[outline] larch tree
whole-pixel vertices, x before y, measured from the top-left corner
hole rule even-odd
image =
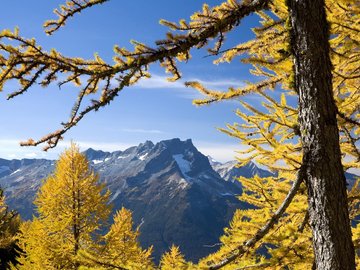
[[[172,245],[169,251],[164,254],[161,258],[160,265],[161,270],[169,270],[176,269],[183,270],[190,269],[192,268],[188,267],[187,263],[183,255],[182,255],[178,246]]]
[[[314,262],[310,263],[314,269],[355,269],[355,257],[349,215],[357,212],[357,196],[347,196],[344,169],[359,168],[360,153],[358,144],[360,131],[359,114],[360,106],[359,81],[360,77],[359,36],[360,2],[356,0],[245,0],[241,1],[229,0],[211,8],[205,4],[202,11],[195,13],[189,21],[181,20],[178,24],[162,20],[161,23],[172,29],[163,40],[159,40],[154,47],[133,41],[135,50],[131,51],[115,46],[114,63],[107,63],[97,55],[91,60],[67,57],[55,50],[47,52],[32,39],[23,38],[18,31],[3,30],[0,35],[0,87],[10,80],[18,80],[21,84],[20,90],[10,94],[9,99],[25,93],[36,82],[46,87],[56,80],[61,86],[72,82],[79,85],[79,93],[70,117],[60,129],[38,140],[29,140],[21,145],[35,146],[47,142],[45,149],[55,147],[64,134],[90,112],[95,111],[108,104],[124,89],[136,83],[140,78],[149,77],[148,66],[158,61],[173,77],[169,80],[177,80],[181,75],[176,62],[190,60],[191,48],[201,48],[214,43],[208,52],[217,58],[216,63],[231,61],[240,55],[242,61],[253,65],[252,74],[259,76],[259,80],[244,87],[231,88],[226,91],[209,90],[198,82],[188,82],[188,86],[194,87],[207,97],[194,102],[199,105],[243,96],[249,94],[258,94],[265,100],[261,109],[243,102],[238,114],[245,121],[228,127],[227,133],[238,138],[250,147],[246,154],[276,172],[276,177],[263,180],[254,179],[255,187],[248,183],[250,190],[255,188],[257,196],[250,198],[251,192],[243,195],[244,200],[251,200],[262,209],[262,220],[251,213],[236,213],[232,224],[223,239],[223,243],[232,243],[221,249],[221,253],[204,262],[204,266],[211,269],[230,268],[247,260],[249,264],[260,262],[255,258],[246,257],[262,243],[275,242],[271,253],[278,256],[278,267],[289,259],[287,267],[301,263],[280,254],[292,254],[299,259],[304,258],[304,267],[308,267],[312,255],[306,255],[292,247],[291,243],[304,247],[295,238],[299,235],[313,241]],[[255,29],[256,39],[226,49],[226,34],[240,25],[243,18],[254,13],[260,14],[263,25]],[[55,12],[59,19],[45,22],[46,33],[52,34],[65,24],[70,17],[93,5],[105,3],[110,0],[70,0]],[[238,224],[249,222],[256,225],[253,221],[258,220],[258,225],[239,236]],[[101,92],[99,99],[94,100],[83,109],[84,97]],[[255,267],[275,266],[275,262],[261,259],[262,266]],[[270,88],[282,93],[280,98],[271,95]],[[297,106],[290,106],[286,100],[297,99]],[[287,226],[279,227],[281,219]],[[356,185],[351,194],[357,194]],[[301,225],[296,228],[296,219]],[[359,235],[354,228],[354,236]],[[357,247],[359,240],[355,239]]]
[[[325,5],[324,1],[301,1],[289,0],[288,5],[290,16],[290,38],[291,52],[294,58],[294,86],[299,95],[299,122],[303,153],[302,166],[308,192],[308,204],[309,220],[313,233],[313,240],[315,259],[314,269],[355,269],[354,248],[352,241],[346,191],[346,181],[341,160],[341,153],[339,141],[339,130],[337,120],[338,108],[334,99],[332,79],[329,38],[330,34],[329,25],[326,18]]]
[[[327,1],[328,18],[331,28],[325,23],[316,23],[315,19],[300,23],[288,14],[294,4],[289,1],[285,3],[278,1],[271,17],[269,13],[259,12],[263,26],[254,29],[256,39],[240,44],[233,49],[225,52],[217,61],[230,61],[235,57],[244,54],[243,62],[253,64],[253,74],[269,78],[256,85],[252,84],[248,86],[263,98],[263,109],[256,108],[250,104],[241,101],[242,109],[237,112],[242,121],[238,124],[230,125],[223,131],[241,140],[249,149],[243,152],[249,157],[238,160],[243,164],[255,159],[259,163],[278,173],[278,177],[271,179],[260,179],[256,176],[250,184],[245,178],[240,179],[249,191],[240,198],[260,208],[256,210],[238,211],[224,237],[222,250],[207,259],[217,261],[214,269],[229,264],[245,264],[261,269],[269,269],[286,267],[294,269],[355,269],[354,256],[349,223],[349,209],[351,218],[355,219],[359,212],[357,195],[359,191],[358,182],[353,183],[346,200],[345,177],[337,178],[333,169],[343,174],[343,169],[359,168],[359,94],[357,70],[359,66],[358,53],[358,31],[354,26],[359,17],[359,3],[347,1],[346,5]],[[281,215],[285,205],[281,203],[285,197],[283,185],[297,184],[296,175],[302,172],[305,167],[303,177],[308,191],[309,209],[305,204],[302,187],[278,223],[272,223],[274,215]],[[325,11],[314,15],[319,8],[314,8],[314,1],[304,2],[304,6],[296,9],[307,14],[297,15],[304,21],[307,15],[325,21]],[[281,80],[283,90],[276,89],[282,93],[277,97],[263,91],[262,86],[277,80]],[[269,261],[256,255],[254,251],[266,245],[273,258]],[[310,36],[297,40],[299,33],[293,33],[298,28],[305,29],[309,27]],[[314,240],[315,262],[310,255],[308,242]],[[228,97],[220,93],[207,91],[216,100]],[[292,106],[287,101],[299,96],[299,108]],[[358,225],[353,229],[355,246],[358,250]],[[330,45],[319,46],[320,39],[330,40]],[[214,101],[213,99],[195,101],[200,104]],[[330,174],[326,176],[316,175],[315,171]],[[313,235],[307,232],[309,222]],[[270,234],[266,234],[271,226],[275,227]],[[192,83],[201,91],[202,85]],[[348,201],[349,205],[341,211],[340,205],[346,206]],[[248,235],[251,230],[256,237],[252,237]],[[316,124],[317,136],[312,125]],[[337,161],[332,160],[336,151]],[[327,66],[328,73],[321,69]],[[264,237],[262,244],[257,240]],[[306,54],[306,48],[313,48]],[[330,86],[320,85],[331,82]],[[304,76],[305,66],[308,73]],[[289,193],[290,199],[295,193]],[[343,197],[343,203],[337,196]],[[254,248],[253,252],[249,252],[249,248]],[[298,67],[299,61],[304,66]],[[331,164],[331,168],[323,169]],[[247,235],[250,240],[243,239]],[[327,86],[331,88],[324,92]],[[269,186],[273,191],[269,193]]]
[[[26,222],[20,227],[19,244],[24,253],[19,259],[21,264],[20,269],[75,269],[80,266],[78,255],[79,251],[95,248],[100,238],[100,231],[105,224],[110,212],[110,207],[108,203],[109,197],[109,192],[104,190],[104,185],[99,183],[99,177],[89,167],[88,161],[84,155],[80,153],[78,147],[72,143],[70,148],[65,151],[57,162],[54,173],[47,178],[39,191],[35,200],[35,204],[37,208],[38,217],[34,217],[33,221]]]
[[[113,223],[110,228],[108,233],[102,239],[103,244],[96,249],[89,251],[85,250],[80,253],[80,256],[84,262],[84,264],[93,265],[107,269],[149,270],[155,268],[151,259],[152,247],[146,249],[142,249],[138,240],[139,232],[139,228],[133,229],[134,226],[131,211],[123,207],[118,211],[116,212]]]

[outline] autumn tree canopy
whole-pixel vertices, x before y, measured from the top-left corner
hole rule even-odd
[[[184,270],[189,268],[184,257],[181,253],[179,247],[172,245],[169,251],[165,253],[162,257],[160,262],[160,266],[161,270],[168,270],[175,269]]]
[[[80,256],[83,264],[92,267],[97,267],[107,269],[117,269],[140,270],[150,270],[155,268],[151,259],[152,247],[146,249],[142,249],[138,240],[139,232],[139,228],[134,228],[131,211],[123,207],[116,212],[113,223],[110,228],[107,234],[102,237],[103,244],[97,247],[99,248],[89,251],[81,251]]]
[[[153,265],[151,258],[152,248],[144,250],[140,247],[138,240],[139,231],[133,229],[132,213],[124,208],[117,212],[108,232],[104,234],[111,208],[109,201],[109,191],[104,191],[104,184],[99,183],[99,177],[89,168],[89,164],[85,156],[80,153],[77,145],[73,144],[59,158],[54,173],[45,180],[38,193],[35,202],[38,214],[32,221],[24,222],[20,228],[20,232],[17,237],[22,251],[18,265],[12,269],[77,269],[81,268],[86,269],[151,269]]]
[[[243,198],[259,206],[258,212],[237,212],[229,229],[222,240],[224,245],[220,252],[204,263],[209,269],[230,268],[240,264],[259,262],[258,258],[251,252],[267,241],[274,244],[277,249],[269,248],[273,257],[271,261],[260,259],[263,267],[312,267],[316,269],[355,269],[354,248],[351,239],[350,216],[357,215],[358,184],[347,195],[344,170],[360,167],[359,134],[360,99],[359,86],[360,73],[359,42],[359,26],[360,2],[356,0],[286,0],[229,0],[213,7],[204,4],[203,10],[193,14],[189,20],[182,20],[178,23],[161,20],[171,30],[164,39],[160,40],[153,46],[134,41],[134,48],[132,52],[115,45],[113,63],[107,63],[97,54],[91,59],[68,57],[55,50],[45,51],[35,40],[22,37],[17,30],[3,30],[0,35],[0,86],[11,79],[21,82],[21,88],[10,94],[9,99],[27,92],[36,82],[46,87],[55,81],[62,85],[73,83],[79,86],[78,96],[68,121],[64,122],[60,129],[38,140],[31,139],[23,144],[31,146],[47,143],[45,149],[55,147],[66,132],[77,124],[87,114],[109,104],[124,89],[151,75],[148,71],[149,64],[158,63],[176,80],[182,77],[176,63],[190,60],[191,49],[208,47],[208,53],[216,58],[215,63],[229,62],[239,58],[242,62],[252,64],[251,73],[259,78],[254,82],[242,87],[225,90],[211,90],[197,82],[188,82],[186,86],[193,87],[205,95],[204,99],[193,101],[198,105],[254,94],[261,96],[264,102],[261,109],[242,101],[238,114],[240,118],[238,124],[230,125],[224,131],[249,146],[245,158],[238,161],[245,163],[252,159],[272,170],[277,177],[261,180],[256,178],[249,182],[244,181],[250,192],[243,194]],[[110,0],[69,0],[55,12],[58,18],[45,23],[45,32],[53,34],[73,16],[94,5],[105,3]],[[260,18],[261,26],[254,29],[256,37],[252,40],[228,48],[226,41],[227,34],[237,27],[242,27],[241,19],[256,12]],[[99,92],[100,97],[81,110],[84,97]],[[246,226],[249,221],[254,228],[238,236],[239,224]],[[314,262],[308,247],[303,241],[313,240]],[[282,93],[280,98],[272,96],[271,89]],[[353,227],[356,247],[358,246],[357,229]],[[288,99],[298,99],[297,106],[289,104]],[[255,214],[261,211],[262,221]],[[309,252],[303,254],[305,247]]]
[[[104,226],[110,212],[110,207],[108,204],[109,192],[104,193],[104,185],[98,182],[98,175],[91,170],[85,156],[79,152],[79,149],[73,144],[70,148],[63,153],[57,163],[54,173],[47,178],[38,193],[35,202],[38,214],[32,221],[24,222],[20,229],[21,233],[19,239],[24,255],[20,257],[21,269],[28,269],[70,269],[79,266],[78,254],[81,249],[91,249],[96,247],[100,231]]]

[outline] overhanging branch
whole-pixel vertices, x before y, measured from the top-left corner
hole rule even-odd
[[[59,9],[55,9],[54,12],[58,17],[58,20],[49,20],[44,23],[45,32],[49,35],[53,34],[56,31],[61,27],[65,25],[66,21],[71,17],[80,12],[95,5],[104,3],[110,0],[69,0],[63,5],[61,5]]]
[[[262,228],[258,230],[256,234],[242,245],[237,247],[228,257],[224,259],[220,262],[209,267],[209,270],[213,270],[220,269],[225,266],[229,264],[239,258],[247,252],[251,248],[255,246],[255,244],[259,242],[273,227],[277,223],[280,218],[285,212],[288,206],[289,206],[297,192],[302,182],[305,178],[305,167],[306,166],[302,165],[298,173],[297,178],[293,184],[286,197],[280,206],[274,214]]]
[[[19,80],[22,85],[19,90],[10,95],[10,97],[23,93],[29,88],[40,80],[40,75],[46,77],[39,83],[46,88],[52,82],[57,80],[57,74],[69,76],[58,83],[62,85],[73,81],[78,86],[81,76],[86,76],[91,83],[79,91],[78,100],[75,104],[69,121],[63,124],[62,128],[36,141],[31,139],[20,145],[29,146],[34,146],[44,143],[48,143],[44,150],[55,147],[64,134],[75,125],[88,113],[99,109],[109,104],[122,89],[133,84],[140,78],[150,76],[146,71],[149,64],[159,62],[173,75],[175,80],[179,78],[180,74],[176,66],[176,59],[181,55],[185,55],[187,60],[191,48],[199,48],[205,46],[209,41],[220,37],[238,25],[243,18],[255,12],[266,8],[270,0],[255,0],[251,1],[235,2],[234,6],[229,6],[227,10],[223,11],[225,3],[212,9],[213,14],[220,14],[214,21],[190,30],[185,34],[168,34],[167,42],[159,42],[156,48],[151,48],[135,41],[135,52],[129,52],[124,49],[116,48],[115,65],[109,65],[96,55],[94,60],[88,60],[66,57],[54,50],[46,52],[31,39],[27,40],[18,35],[18,29],[13,32],[6,30],[0,33],[0,89],[8,80]],[[97,86],[101,83],[105,84],[100,98],[86,107],[83,111],[79,111],[84,94],[95,93]],[[13,45],[6,45],[3,41],[4,39],[11,40],[19,44],[17,47]],[[83,1],[88,7],[92,3],[101,3],[105,0],[96,0],[92,1]],[[115,82],[115,75],[118,82],[118,86],[111,86],[109,82]]]

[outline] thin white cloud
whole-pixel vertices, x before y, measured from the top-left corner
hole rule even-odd
[[[196,90],[185,86],[185,82],[190,81],[196,81],[209,88],[215,90],[223,91],[227,91],[229,87],[240,87],[245,86],[244,82],[237,80],[229,78],[230,79],[207,80],[200,79],[195,77],[185,79],[183,78],[173,82],[166,80],[172,76],[168,76],[162,75],[154,74],[149,78],[142,78],[132,87],[140,89],[152,89],[156,90],[167,89],[177,90],[179,95],[178,96],[182,98],[191,99],[200,99],[205,96],[201,94]],[[119,83],[116,79],[112,79],[111,82],[112,87],[116,87]],[[104,81],[100,82],[100,87],[104,87],[105,83]],[[72,84],[68,84],[67,87],[76,87]]]
[[[50,149],[46,152],[42,150],[43,146],[31,147],[21,147],[19,144],[22,139],[0,139],[0,158],[11,159],[36,158],[57,159],[60,153],[64,151],[64,149],[69,147],[72,141],[68,140],[59,142],[57,147],[53,149]],[[137,145],[131,143],[109,142],[109,143],[86,141],[75,141],[79,146],[82,151],[91,148],[99,150],[108,151],[124,150],[132,146]]]
[[[186,81],[196,81],[209,88],[215,90],[226,91],[230,87],[240,87],[245,85],[244,83],[238,80],[230,79],[209,80],[205,80],[193,77],[194,78],[189,78],[185,79],[183,78],[174,82],[170,82],[166,79],[169,77],[155,74],[150,78],[144,78],[139,81],[134,87],[142,89],[170,89],[177,90],[179,98],[192,99],[200,99],[204,98],[204,95],[200,93],[195,89],[186,87],[185,84]]]
[[[205,155],[209,155],[210,156],[217,161],[222,162],[230,161],[231,160],[235,160],[239,155],[240,154],[236,151],[246,150],[247,146],[239,144],[225,144],[218,143],[220,144],[198,141],[200,142],[194,142],[195,145],[199,151]]]
[[[0,158],[15,159],[15,158],[19,159],[24,158],[44,158],[48,156],[43,150],[42,152],[42,147],[21,147],[20,145],[21,139],[0,139]]]
[[[236,153],[235,153],[234,149],[231,149],[231,147],[226,148],[222,147],[199,147],[198,150],[202,153],[207,156],[211,156],[214,160],[221,162],[227,162],[225,161],[235,160]]]
[[[150,89],[186,89],[185,82],[188,81],[196,81],[202,84],[207,87],[227,90],[228,87],[235,87],[244,86],[244,83],[240,81],[232,79],[209,80],[204,80],[197,78],[190,78],[186,80],[182,79],[174,82],[170,82],[166,79],[169,77],[158,75],[152,75],[152,78],[141,79],[135,86],[139,88]]]
[[[197,81],[202,84],[208,87],[222,88],[226,90],[229,87],[241,87],[245,85],[243,82],[237,80],[229,79],[225,79],[213,81],[206,81],[198,79],[194,78],[196,79],[192,79],[189,81]]]
[[[144,78],[139,81],[138,82],[135,86],[139,88],[148,89],[183,89],[185,88],[184,81],[180,80],[174,82],[170,82],[168,81],[166,76],[152,75],[152,77],[150,78]]]
[[[38,154],[34,152],[29,153],[25,154],[25,157],[30,158],[37,158],[38,156]]]
[[[154,134],[163,134],[164,132],[160,130],[152,129],[137,129],[129,128],[126,128],[122,129],[123,132],[136,133]]]

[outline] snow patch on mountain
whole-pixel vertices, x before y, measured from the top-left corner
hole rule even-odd
[[[183,178],[179,179],[181,180],[176,180],[176,188],[172,187],[171,188],[172,191],[169,193],[169,197],[172,198],[173,198],[178,194],[180,190],[185,190],[189,185],[189,183]]]
[[[17,169],[17,170],[11,173],[10,176],[15,174],[22,171],[20,170],[22,169]]]
[[[234,194],[232,193],[222,193],[219,195],[224,196],[234,196]]]
[[[184,189],[188,186],[188,184],[186,180],[182,178],[181,178],[178,184],[179,184],[179,188]]]
[[[110,198],[110,202],[114,201],[119,195],[121,192],[119,188],[118,190],[116,190],[115,194]]]
[[[142,155],[138,158],[141,160],[145,160],[148,154],[149,153],[146,153]]]
[[[118,156],[118,159],[125,159],[129,157],[131,155],[120,156],[122,155]]]
[[[219,162],[210,156],[208,155],[207,157],[210,163],[211,164],[215,164],[219,163]]]
[[[22,182],[20,181],[24,180],[25,177],[23,176],[22,176],[18,177],[18,178],[13,181],[15,182]]]
[[[255,175],[257,174],[258,169],[256,165],[252,162],[250,162],[249,165],[250,168],[252,173]]]
[[[105,161],[103,160],[92,160],[92,161],[95,165],[101,163]]]
[[[187,173],[191,171],[191,163],[185,159],[183,154],[176,154],[178,155],[173,155],[173,157],[182,173],[185,177],[188,180],[192,178],[188,176]]]

